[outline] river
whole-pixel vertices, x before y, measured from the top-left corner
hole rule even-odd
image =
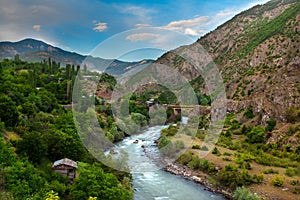
[[[156,126],[145,129],[141,134],[131,136],[126,138],[122,142],[117,143],[115,147],[117,151],[121,149],[126,150],[129,156],[129,160],[128,164],[131,169],[132,176],[133,176],[134,200],[212,200],[210,199],[218,200],[225,199],[221,195],[215,194],[207,190],[202,186],[179,176],[168,173],[158,167],[156,161],[159,156],[158,148],[153,141],[159,138],[161,129],[165,126]]]

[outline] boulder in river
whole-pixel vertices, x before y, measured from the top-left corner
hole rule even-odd
[[[110,154],[118,154],[118,152],[116,150],[112,149],[110,150]]]
[[[139,141],[137,139],[132,143],[137,144]]]

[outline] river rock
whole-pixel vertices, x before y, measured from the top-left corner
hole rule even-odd
[[[140,141],[136,140],[132,143],[136,144]]]
[[[118,152],[116,150],[112,149],[110,150],[110,154],[118,154]]]

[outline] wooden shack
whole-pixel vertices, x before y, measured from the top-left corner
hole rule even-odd
[[[52,164],[52,169],[57,172],[64,176],[67,176],[69,178],[71,185],[73,182],[76,174],[76,170],[78,167],[76,162],[67,158],[66,158],[59,160],[55,161],[53,165]]]

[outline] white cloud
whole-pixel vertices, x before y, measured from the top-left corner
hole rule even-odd
[[[152,25],[148,24],[135,24],[135,27],[138,28],[150,27]]]
[[[186,28],[190,28],[196,26],[198,26],[202,24],[207,22],[208,18],[207,16],[201,16],[199,17],[185,20],[173,21],[171,22],[165,26],[160,27],[169,30],[182,30]]]
[[[186,35],[197,36],[200,34],[198,32],[190,28],[186,28],[188,29],[185,29],[184,34]]]
[[[148,16],[150,14],[156,12],[153,9],[145,8],[139,6],[131,5],[120,5],[122,6],[117,6],[117,7],[121,13],[134,15],[140,18],[148,19],[152,17]]]
[[[132,34],[127,36],[126,39],[127,40],[129,40],[133,42],[143,41],[150,40],[154,39],[160,36],[159,34],[149,33],[138,33],[136,34]]]
[[[102,22],[98,22],[94,20],[93,22],[95,26],[93,29],[94,31],[99,32],[103,32],[108,29],[107,23]]]
[[[33,25],[32,28],[37,31],[40,31],[41,27],[41,25]]]

